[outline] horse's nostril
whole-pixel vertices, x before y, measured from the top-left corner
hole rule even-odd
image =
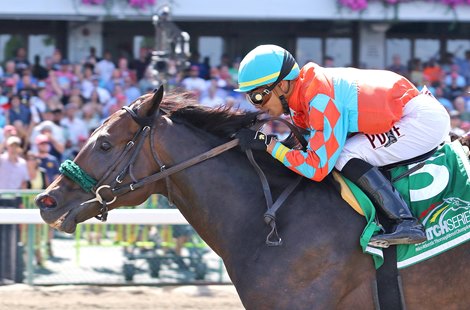
[[[53,197],[49,195],[45,194],[41,194],[37,196],[35,200],[37,206],[41,209],[46,209],[55,208],[57,205],[57,203]]]

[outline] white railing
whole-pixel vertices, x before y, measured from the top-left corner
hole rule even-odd
[[[84,223],[97,224],[125,224],[158,225],[163,224],[167,225],[188,224],[186,220],[182,215],[179,210],[175,209],[116,209],[109,212],[107,222],[104,223],[96,219],[89,219]],[[44,224],[44,222],[40,216],[39,209],[0,209],[0,224]]]

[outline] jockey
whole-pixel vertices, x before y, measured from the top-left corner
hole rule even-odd
[[[442,106],[426,89],[421,92],[405,78],[391,71],[379,70],[364,70],[352,68],[324,68],[311,61],[300,68],[290,53],[277,45],[260,45],[244,56],[239,69],[239,92],[245,92],[249,101],[256,107],[272,116],[290,114],[295,125],[308,131],[306,150],[290,149],[275,139],[248,129],[241,130],[237,135],[243,150],[249,148],[267,151],[291,170],[314,181],[321,181],[335,168],[361,188],[379,209],[396,224],[392,232],[374,236],[368,244],[382,248],[395,244],[416,244],[426,240],[424,228],[392,185],[376,167],[383,166],[416,157],[432,150],[445,140],[450,130],[450,121],[448,113]]]

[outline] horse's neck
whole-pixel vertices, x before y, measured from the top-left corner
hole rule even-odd
[[[264,229],[262,213],[266,210],[261,184],[253,169],[240,152],[230,151],[211,159],[193,166],[183,171],[171,176],[170,195],[178,208],[189,222],[201,236],[219,255],[223,257],[223,252],[250,241],[245,240],[246,229]],[[169,145],[174,148],[170,151],[166,150],[166,156],[173,164],[177,164],[208,150],[211,147],[198,141],[186,142],[173,140]]]

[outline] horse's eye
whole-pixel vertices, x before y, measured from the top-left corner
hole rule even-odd
[[[111,145],[109,142],[102,142],[100,146],[100,147],[103,151],[107,151],[111,149],[112,146]]]

